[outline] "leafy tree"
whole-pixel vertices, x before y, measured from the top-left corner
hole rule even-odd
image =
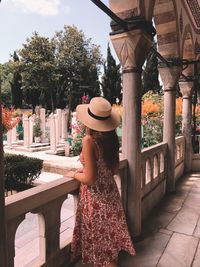
[[[21,88],[22,84],[22,77],[18,69],[14,67],[13,70],[13,76],[12,81],[10,81],[12,97],[12,106],[15,108],[20,108],[22,104],[22,92]],[[16,52],[14,52],[13,57],[13,63],[14,65],[19,63],[19,58]]]
[[[107,52],[107,59],[105,64],[104,65],[104,73],[102,79],[102,88],[104,97],[112,104],[116,103],[116,100],[118,97],[120,104],[122,100],[122,94],[121,92],[122,88],[121,81],[120,64],[116,64],[116,62],[111,53],[111,50],[109,45],[108,43]]]
[[[142,95],[143,95],[149,91],[160,93],[162,92],[162,88],[160,85],[158,77],[159,76],[158,69],[158,62],[157,57],[154,53],[150,51],[143,69],[142,76]],[[154,42],[153,46],[156,50],[157,46],[156,43]]]
[[[56,33],[53,39],[54,44],[56,49],[55,57],[56,71],[56,84],[57,82],[56,91],[56,100],[57,106],[61,107],[67,103],[70,109],[70,110],[75,108],[77,104],[81,103],[81,98],[84,94],[92,97],[100,94],[100,90],[98,80],[99,68],[102,61],[99,46],[92,44],[90,39],[86,39],[86,38],[83,32],[79,30],[74,26],[64,26],[63,30]],[[66,98],[66,103],[62,101]]]
[[[11,81],[13,76],[10,68],[9,63],[3,63],[5,64],[0,64],[0,70],[2,83],[1,86],[1,95],[2,101],[5,106],[11,106],[11,101],[12,103],[11,96],[11,90],[10,81]]]
[[[19,50],[20,60],[20,68],[22,72],[23,86],[22,86],[24,93],[26,102],[32,105],[34,110],[36,105],[40,104],[40,100],[46,107],[50,107],[53,111],[55,103],[54,101],[55,97],[54,92],[55,83],[54,78],[54,47],[52,42],[48,38],[40,36],[36,31],[29,39],[28,37],[26,44],[23,44],[23,49]],[[42,101],[42,98],[45,98],[45,101]]]

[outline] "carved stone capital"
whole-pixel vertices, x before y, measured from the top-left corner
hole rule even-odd
[[[179,82],[180,91],[181,91],[183,98],[191,98],[192,93],[194,84],[193,82]]]
[[[178,82],[181,72],[181,68],[176,66],[172,67],[163,67],[159,68],[159,71],[163,85],[164,85],[164,90],[167,91],[172,91],[176,89],[176,85]]]
[[[124,73],[125,72],[141,72],[142,68],[142,66],[145,60],[151,46],[152,42],[151,38],[144,32],[141,30],[134,30],[132,31],[126,32],[114,35],[111,36],[111,40],[115,49],[117,55],[122,65]]]

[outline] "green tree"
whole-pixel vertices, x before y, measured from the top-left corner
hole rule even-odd
[[[56,33],[53,39],[54,44],[56,49],[55,57],[56,73],[56,98],[57,106],[61,106],[67,103],[70,109],[70,110],[75,108],[77,104],[81,103],[81,98],[84,94],[90,97],[96,96],[100,94],[100,90],[99,86],[98,77],[102,60],[100,52],[99,46],[95,45],[91,43],[91,39],[87,39],[82,31],[78,30],[75,26],[64,26],[63,30]],[[63,103],[63,99],[65,99],[66,103]]]
[[[120,104],[122,100],[122,92],[121,94],[122,88],[121,81],[120,64],[116,64],[116,62],[111,53],[111,50],[109,45],[108,43],[107,52],[107,59],[105,64],[104,65],[104,73],[102,79],[102,88],[104,97],[112,104],[116,103],[116,100],[118,97]]]
[[[35,106],[39,104],[45,104],[45,107],[54,110],[55,104],[55,94],[54,90],[55,86],[54,69],[54,49],[53,42],[48,38],[40,36],[36,31],[31,37],[27,39],[26,44],[23,44],[23,49],[19,50],[20,60],[20,67],[22,74],[22,87],[24,94],[26,103],[32,104],[33,109],[35,109]]]
[[[19,69],[13,66],[13,76],[12,81],[10,81],[11,88],[12,100],[12,106],[15,108],[20,108],[22,104],[22,92],[21,88],[22,84],[22,77],[19,71]],[[13,57],[13,65],[17,64],[18,66],[19,62],[19,58],[16,52],[14,52]]]
[[[158,66],[158,62],[157,57],[151,50],[144,65],[143,71],[142,74],[142,95],[143,95],[149,91],[153,91],[155,93],[160,93],[162,92],[162,88],[160,85],[158,77],[159,77]],[[156,48],[157,50],[157,44],[154,42],[153,46],[155,50]]]
[[[12,70],[11,72],[10,66],[8,62],[7,62],[3,64],[0,64],[0,70],[2,83],[1,88],[1,95],[2,101],[5,106],[11,106],[12,99],[11,98],[11,88],[10,83],[12,79],[13,75],[12,74]]]

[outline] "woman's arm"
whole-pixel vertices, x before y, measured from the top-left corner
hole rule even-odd
[[[82,141],[83,147],[82,151],[84,159],[84,172],[80,172],[74,171],[76,172],[71,171],[67,173],[67,177],[68,176],[72,177],[87,185],[91,185],[95,182],[97,173],[97,169],[96,162],[94,144],[92,138],[90,135],[88,135],[84,137]]]

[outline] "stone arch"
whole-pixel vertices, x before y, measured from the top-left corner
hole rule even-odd
[[[158,48],[160,54],[164,57],[168,59],[173,58],[179,58],[180,56],[180,37],[178,23],[178,16],[177,12],[176,3],[174,0],[154,0],[153,2],[152,0],[153,10],[153,16],[157,32],[157,36]]]
[[[191,26],[188,23],[185,27],[183,34],[182,51],[182,58],[190,60],[195,59],[194,47],[194,43],[193,38]],[[193,76],[194,72],[194,66],[195,65],[191,64],[184,70],[183,71],[184,74],[188,76]]]

